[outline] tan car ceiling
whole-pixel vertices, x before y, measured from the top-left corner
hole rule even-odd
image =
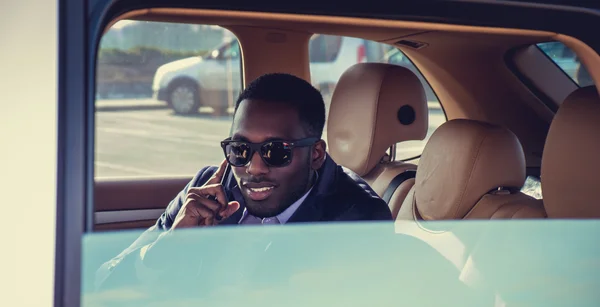
[[[545,138],[549,125],[548,117],[539,112],[551,112],[535,95],[531,93],[507,66],[504,58],[507,51],[516,46],[538,42],[532,37],[507,36],[496,34],[451,33],[435,31],[414,36],[410,39],[428,43],[428,47],[417,50],[406,48],[401,48],[420,70],[429,82],[441,101],[449,119],[460,118],[476,119],[506,126],[515,133],[523,144],[528,166],[539,166]],[[542,106],[546,108],[537,111],[533,106]]]
[[[562,41],[580,56],[594,80],[600,80],[600,57],[588,46],[574,38],[550,32],[514,29],[453,25],[419,22],[361,18],[212,10],[155,8],[132,11],[118,18],[220,25],[232,31],[241,42],[243,59],[253,59],[244,63],[244,83],[262,74],[275,71],[291,73],[310,81],[309,61],[307,44],[310,36],[316,33],[358,37],[394,45],[401,38],[427,43],[426,47],[417,50],[403,46],[398,46],[415,63],[438,96],[449,119],[462,118],[482,120],[502,125],[512,130],[523,144],[528,166],[539,166],[545,138],[552,113],[515,75],[505,63],[505,55],[511,48],[552,40]]]

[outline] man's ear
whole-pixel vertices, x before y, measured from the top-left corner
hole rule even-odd
[[[312,169],[316,170],[320,169],[324,162],[325,162],[326,154],[326,145],[325,141],[321,139],[314,144],[312,148],[311,165]]]

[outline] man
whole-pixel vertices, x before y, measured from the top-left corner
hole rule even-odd
[[[335,163],[326,153],[326,143],[321,138],[325,122],[325,108],[322,96],[310,83],[291,75],[278,73],[263,75],[250,84],[241,94],[237,100],[230,137],[221,143],[226,158],[219,167],[204,167],[169,205],[158,221],[127,249],[114,259],[104,264],[97,273],[97,283],[101,283],[111,275],[111,271],[126,258],[135,258],[137,271],[152,267],[160,267],[165,258],[154,252],[174,230],[182,228],[242,224],[278,224],[312,222],[391,220],[391,213],[387,205],[360,177]],[[228,164],[233,174],[227,174]]]

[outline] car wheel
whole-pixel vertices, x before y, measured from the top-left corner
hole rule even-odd
[[[168,95],[168,100],[169,104],[174,111],[178,114],[187,114],[196,113],[200,107],[199,95],[197,87],[187,83],[181,83],[172,87]]]

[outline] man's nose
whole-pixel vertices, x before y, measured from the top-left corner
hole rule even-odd
[[[255,152],[246,168],[246,172],[251,175],[256,176],[267,174],[269,170],[268,165],[265,164],[260,155],[260,152]]]

